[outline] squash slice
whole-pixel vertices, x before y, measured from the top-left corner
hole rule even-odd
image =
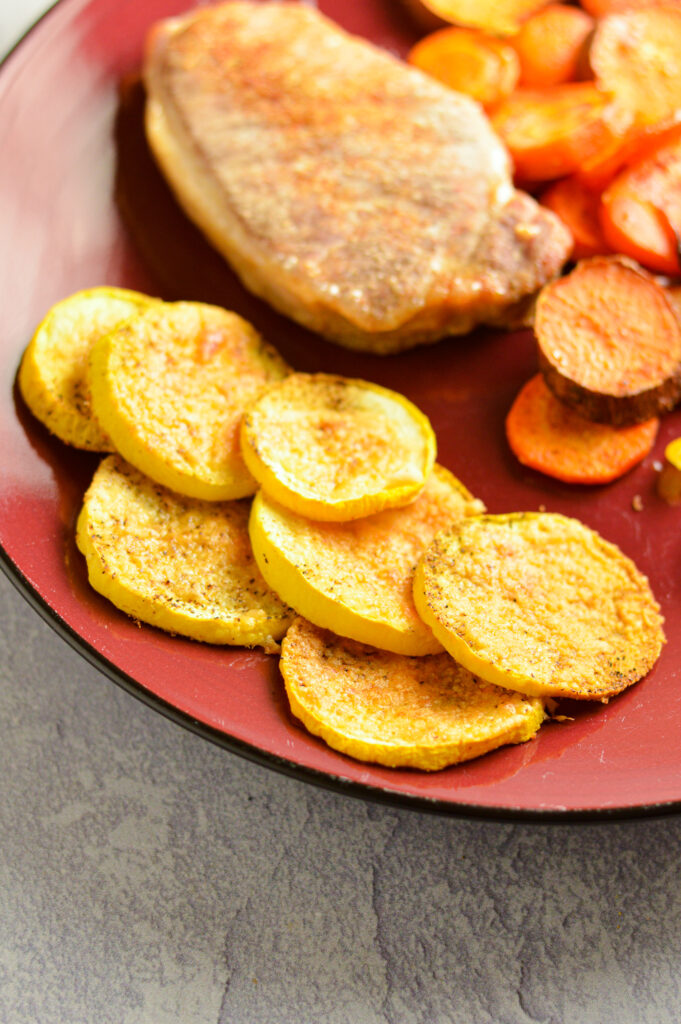
[[[249,501],[217,503],[182,497],[150,480],[115,454],[102,461],[87,492],[77,525],[77,545],[86,558],[90,583],[93,588],[130,616],[167,631],[211,643],[262,647],[273,653],[294,615],[266,585],[254,562],[247,531]]]
[[[415,574],[414,593],[416,607],[446,649],[467,668],[491,682],[532,695],[561,698],[607,700],[644,676],[653,667],[664,642],[662,615],[647,580],[630,559],[614,545],[577,520],[553,513],[515,513],[471,517],[440,533],[421,560]]]
[[[435,436],[427,417],[401,394],[365,381],[326,374],[295,373],[269,389],[252,405],[242,423],[241,444],[246,464],[263,489],[279,503],[309,518],[328,521],[344,521],[369,515],[383,509],[402,506],[413,500],[422,488],[434,463],[436,447]]]
[[[245,408],[269,384],[287,374],[289,367],[246,321],[234,313],[215,306],[191,302],[179,302],[148,309],[96,343],[91,353],[90,374],[94,411],[119,453],[130,463],[157,482],[184,495],[207,500],[227,500],[252,495],[257,487],[241,456],[238,428]]]
[[[91,348],[97,339],[149,305],[153,300],[144,295],[127,289],[103,286],[77,292],[53,306],[39,325],[24,353],[18,375],[19,390],[31,411],[57,438],[72,446],[89,451],[112,452],[114,446],[97,421],[92,411],[88,371],[88,361]]]
[[[440,529],[469,513],[482,511],[482,504],[474,499],[451,473],[436,465],[421,494],[408,506],[345,523],[334,523],[310,520],[274,502],[261,491],[253,501],[249,530],[256,559],[265,579],[284,601],[309,620],[338,634],[400,654],[421,655],[442,651],[442,646],[416,613],[412,594],[413,572],[420,556]]]
[[[297,618],[283,639],[280,665],[292,713],[312,732],[333,748],[359,760],[378,763],[390,767],[411,767],[432,771],[476,757],[502,745],[527,741],[534,735],[545,717],[543,702],[505,690],[477,678],[445,653],[417,658],[386,652],[340,637]]]

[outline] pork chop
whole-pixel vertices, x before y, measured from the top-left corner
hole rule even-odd
[[[326,337],[350,348],[387,353],[468,331],[477,324],[512,325],[518,323],[537,288],[558,273],[569,253],[570,237],[557,218],[511,184],[509,156],[479,106],[362,39],[351,36],[310,6],[295,2],[232,0],[157,23],[149,35],[145,68],[147,134],[153,153],[183,208],[235,270],[247,287],[280,311]]]

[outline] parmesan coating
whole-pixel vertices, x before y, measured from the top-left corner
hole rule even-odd
[[[473,517],[438,535],[417,568],[413,593],[418,611],[452,655],[488,680],[529,694],[605,701],[648,673],[659,655],[664,641],[661,612],[646,578],[617,547],[577,520],[553,513],[517,513],[506,515]]]
[[[368,515],[381,509],[401,506],[414,498],[422,488],[434,462],[436,444],[432,428],[426,417],[402,395],[368,382],[333,375],[294,373],[256,399],[244,418],[241,435],[242,449],[247,465],[264,490],[281,503],[311,518],[340,521]]]
[[[255,563],[247,532],[249,501],[216,503],[184,498],[155,483],[115,455],[102,461],[86,494],[77,527],[77,544],[86,558],[91,585],[127,614],[163,629],[211,643],[259,646],[274,652],[293,614],[266,585]]]
[[[482,511],[483,507],[449,471],[436,465],[419,497],[405,507],[383,511],[361,519],[340,523],[313,521],[281,507],[261,492],[254,501],[249,528],[256,558],[266,579],[285,601],[310,620],[341,635],[401,654],[420,655],[442,651],[442,646],[415,611],[412,591],[414,571],[419,558],[439,530],[468,514]]]
[[[180,302],[149,309],[95,345],[91,357],[91,379],[94,409],[122,457],[154,480],[185,495],[210,500],[224,500],[252,495],[257,487],[241,456],[238,427],[245,409],[268,385],[284,376],[290,370],[282,358],[258,334],[252,326],[235,313],[202,303]]]
[[[284,638],[280,663],[291,710],[313,734],[318,735],[333,748],[363,761],[373,761],[390,767],[407,766],[431,771],[478,756],[503,744],[527,741],[536,732],[545,716],[542,702],[489,684],[471,674],[445,653],[418,658],[385,652],[338,636],[297,618]]]
[[[38,327],[23,356],[18,378],[19,388],[26,403],[34,414],[54,435],[67,444],[85,450],[107,452],[114,451],[112,442],[101,427],[92,410],[88,365],[91,349],[95,342],[154,301],[146,296],[130,290],[104,286],[78,292],[53,306]]]

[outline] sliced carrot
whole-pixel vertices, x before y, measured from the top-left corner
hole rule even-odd
[[[610,138],[605,140],[601,148],[584,159],[577,171],[577,175],[586,187],[601,192],[623,168],[642,156],[649,146],[653,145],[655,140],[661,139],[663,133],[668,132],[673,122],[667,121],[654,125],[643,125],[634,121],[630,112],[618,109],[615,104],[612,117],[608,120],[611,130]]]
[[[580,484],[606,484],[623,475],[637,464],[650,452],[658,432],[659,421],[656,417],[634,426],[616,427],[590,421],[571,410],[550,391],[540,373],[526,383],[517,396],[506,419],[506,435],[511,449],[522,464],[564,482]]]
[[[679,240],[681,236],[681,123],[662,135],[662,141],[649,153],[620,172],[602,194],[600,216],[604,236],[612,248],[638,261],[652,271],[674,275],[681,271],[679,256]]]
[[[575,174],[558,180],[546,189],[540,196],[541,204],[553,210],[570,230],[573,239],[572,259],[577,260],[607,253],[611,251],[601,229],[599,219],[600,197],[598,193],[586,187]]]
[[[512,40],[513,46],[517,52],[520,64],[520,81],[523,86],[538,88],[576,80],[581,77],[580,70],[585,63],[584,56],[589,38],[594,28],[594,19],[585,11],[578,7],[560,3],[551,3],[526,19]]]
[[[601,256],[579,262],[571,273],[546,285],[540,292],[535,308],[534,327],[538,345],[539,364],[550,391],[584,418],[619,426],[642,422],[672,409],[681,399],[681,330],[665,291],[651,276],[620,257]]]
[[[457,91],[469,95],[488,108],[510,94],[517,85],[520,72],[520,63],[515,49],[507,42],[479,30],[451,27],[432,33],[421,40],[412,48],[407,57],[408,62]]]
[[[600,148],[611,133],[608,124],[610,103],[608,97],[590,81],[557,85],[541,90],[518,89],[496,107],[491,116],[493,126],[507,146],[514,161],[517,176],[521,179],[537,182],[550,180],[574,173],[583,159]]]
[[[522,23],[530,14],[546,5],[547,0],[405,0],[406,5],[421,24],[430,29],[436,24],[438,19],[442,22],[465,27],[478,28],[490,33],[503,36],[514,34]]]
[[[598,86],[615,97],[619,105],[630,110],[639,123],[654,124],[673,116],[681,106],[681,9],[669,7],[650,7],[631,10],[607,16],[598,21],[590,48],[590,62]]]

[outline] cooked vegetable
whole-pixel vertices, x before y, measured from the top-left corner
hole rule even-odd
[[[241,446],[246,465],[265,491],[281,504],[309,517],[327,521],[345,521],[409,503],[421,491],[433,465],[436,447],[435,436],[427,417],[401,394],[369,382],[334,375],[295,373],[269,389],[249,407],[241,428]]]
[[[478,28],[490,33],[504,36],[515,33],[524,19],[533,12],[546,5],[547,0],[405,0],[406,4],[419,21],[430,30],[440,21],[467,27]]]
[[[610,247],[606,241],[599,222],[600,195],[589,188],[575,174],[560,179],[548,187],[540,196],[540,202],[556,213],[571,232],[573,239],[572,259],[577,260],[610,252]]]
[[[534,327],[538,345],[540,366],[547,384],[556,396],[585,418],[620,426],[643,422],[670,410],[681,399],[681,329],[663,288],[644,272],[617,257],[596,257],[582,262],[569,274],[547,285],[540,294],[536,306]]]
[[[268,587],[256,567],[247,533],[248,501],[216,503],[184,498],[155,483],[117,456],[110,456],[101,463],[86,494],[77,525],[77,545],[86,558],[90,584],[127,615],[165,630],[214,644],[259,646],[273,652],[294,615]]]
[[[665,447],[665,461],[657,479],[657,489],[660,496],[670,504],[677,504],[681,502],[681,438],[676,438]]]
[[[679,240],[681,233],[681,123],[661,133],[656,140],[648,138],[643,156],[620,172],[602,194],[600,217],[603,232],[611,247],[637,260],[650,270],[673,275],[681,272],[679,257]]]
[[[410,51],[407,57],[408,62],[455,90],[470,96],[488,108],[511,93],[518,83],[520,68],[517,52],[509,43],[479,30],[451,27],[430,34],[418,42]]]
[[[520,82],[524,87],[539,88],[569,82],[587,76],[582,74],[585,63],[587,44],[594,27],[594,19],[579,7],[561,3],[550,3],[525,20],[512,40],[512,44],[518,55],[520,64]]]
[[[282,644],[280,664],[292,712],[310,732],[322,738],[331,747],[357,759],[394,767],[410,767],[432,771],[475,757],[505,744],[524,742],[534,735],[545,717],[543,702],[486,683],[455,662],[447,653],[417,659],[379,650],[335,635],[299,619],[290,627]]]
[[[439,530],[462,516],[484,509],[451,473],[436,465],[419,497],[403,508],[387,510],[350,522],[336,523],[313,521],[284,508],[260,492],[254,500],[249,526],[251,541],[258,565],[270,586],[296,611],[320,626],[373,646],[412,656],[438,652],[442,647],[416,613],[412,594],[413,574],[417,560]]]
[[[38,327],[25,351],[19,370],[18,382],[23,398],[33,414],[54,434],[66,443],[84,450],[107,452],[114,450],[111,440],[104,432],[92,411],[88,369],[89,353],[95,341],[154,301],[137,292],[121,288],[103,286],[77,292],[53,306]]]
[[[664,7],[639,7],[603,17],[597,23],[589,53],[591,66],[598,86],[616,99],[618,105],[630,111],[639,124],[654,124],[673,116],[681,107],[681,10],[672,6]]]
[[[93,409],[120,454],[152,479],[182,494],[207,500],[229,500],[253,494],[257,485],[245,465],[239,445],[239,427],[245,408],[264,388],[289,372],[285,362],[244,319],[219,307],[197,303],[183,302],[156,306],[139,315],[93,345],[90,364]]]
[[[661,613],[646,578],[618,548],[578,521],[552,512],[470,516],[438,535],[417,566],[414,589],[416,608],[451,655],[472,672],[496,684],[536,696],[606,701],[647,674],[656,662],[664,642]]]
[[[506,418],[506,435],[511,449],[522,464],[565,482],[579,484],[605,484],[623,475],[643,459],[652,449],[659,427],[659,420],[655,418],[632,426],[616,427],[587,420],[559,401],[547,387],[541,374],[537,374],[527,382],[518,394]]]
[[[599,150],[611,134],[608,124],[610,100],[593,82],[571,82],[542,89],[519,88],[499,104],[491,114],[492,123],[511,153],[518,178],[522,181],[541,182],[574,173],[585,158]]]

